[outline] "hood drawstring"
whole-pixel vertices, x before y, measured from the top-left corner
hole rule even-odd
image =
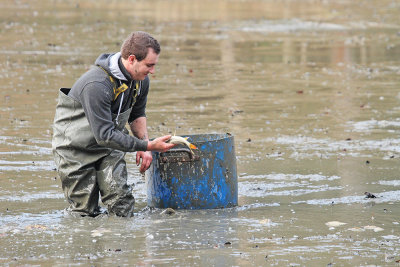
[[[135,93],[133,95],[133,99],[132,106],[136,103],[136,99],[137,97],[140,93],[142,85],[142,81],[138,81],[140,82],[136,83]],[[124,97],[124,92],[126,91],[123,91],[121,97],[121,98],[117,115],[116,120],[117,127],[119,124],[118,120],[122,107],[122,105]],[[132,87],[133,80],[131,80],[129,88],[133,88]],[[120,87],[122,84],[122,83],[119,79]]]
[[[124,96],[124,92],[122,92],[121,99],[117,115],[116,119],[116,123],[117,127],[119,125],[119,121],[118,120],[121,110]],[[120,80],[118,80],[120,84],[121,87],[122,84]],[[132,82],[131,83],[132,85]]]

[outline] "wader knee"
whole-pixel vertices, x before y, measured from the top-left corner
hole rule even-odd
[[[99,199],[99,190],[96,179],[96,171],[93,166],[88,168],[79,170],[65,175],[60,171],[59,173],[63,188],[65,196],[70,205],[68,209],[69,211],[81,213],[81,215],[96,216],[100,214]]]
[[[98,183],[100,190],[102,202],[107,206],[109,214],[113,214],[118,216],[129,217],[133,215],[135,200],[132,193],[132,187],[127,184],[127,179],[128,175],[125,161],[124,159],[125,153],[117,150],[115,150],[102,160],[97,175]]]

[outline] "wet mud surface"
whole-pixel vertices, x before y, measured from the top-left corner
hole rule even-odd
[[[394,266],[400,261],[400,182],[399,178],[400,134],[400,34],[399,3],[394,1],[171,1],[5,1],[1,3],[0,76],[0,265],[168,265],[269,266]],[[168,134],[232,133],[235,137],[239,190],[239,206],[223,210],[177,211],[171,214],[146,208],[146,185],[135,164],[135,154],[127,156],[130,178],[136,199],[135,217],[128,219],[109,217],[75,218],[63,213],[66,204],[51,153],[52,124],[58,88],[71,86],[81,73],[88,69],[100,53],[118,51],[121,42],[133,29],[151,32],[161,43],[162,51],[157,71],[152,77],[147,112],[150,137]],[[368,199],[366,191],[377,197]]]

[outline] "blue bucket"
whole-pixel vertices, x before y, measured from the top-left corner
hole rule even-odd
[[[188,148],[178,145],[166,153],[152,152],[153,158],[152,164],[146,172],[147,194],[148,207],[183,209],[208,209],[234,207],[238,205],[238,186],[236,164],[236,159],[234,145],[234,137],[230,134],[204,134],[200,135],[187,135],[189,141],[199,148],[191,152]]]

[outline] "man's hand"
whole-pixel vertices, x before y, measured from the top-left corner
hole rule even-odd
[[[136,163],[138,167],[141,162],[140,171],[142,173],[143,173],[150,167],[152,160],[152,156],[151,152],[147,151],[137,151],[136,156]]]
[[[167,151],[175,146],[175,144],[167,143],[165,142],[168,141],[171,137],[171,135],[167,135],[167,136],[160,137],[148,142],[148,145],[147,150],[150,151],[166,152]]]

